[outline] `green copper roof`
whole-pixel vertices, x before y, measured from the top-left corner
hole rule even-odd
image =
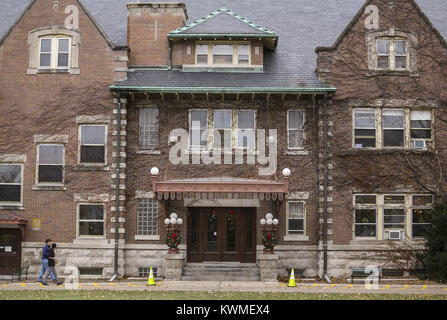
[[[223,35],[265,37],[277,38],[278,34],[275,32],[259,25],[250,20],[235,13],[226,7],[223,7],[195,21],[168,34],[168,38],[175,38],[189,36],[189,37],[196,36],[214,36]],[[211,21],[212,18],[214,23],[206,23]],[[235,22],[236,18],[239,23]]]

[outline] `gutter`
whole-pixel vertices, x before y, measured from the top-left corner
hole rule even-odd
[[[328,93],[324,94],[323,109],[323,147],[324,145],[323,153],[323,276],[328,283],[331,283],[329,275],[327,274],[328,266],[328,257],[327,248],[328,236],[327,232],[328,210],[328,147],[327,143],[328,137],[327,100],[327,94]]]
[[[118,276],[118,264],[119,234],[119,198],[120,192],[119,188],[120,180],[120,166],[121,158],[120,154],[121,148],[121,93],[118,92],[117,99],[118,99],[117,108],[117,131],[116,160],[116,180],[115,185],[116,183],[115,190],[115,224],[114,222],[115,229],[115,233],[114,238],[115,236],[114,249],[114,274],[110,280],[110,281],[114,281]]]
[[[142,91],[150,93],[230,93],[228,94],[235,93],[245,94],[254,93],[263,94],[267,93],[288,94],[326,94],[329,92],[334,92],[338,89],[334,87],[324,88],[297,88],[265,87],[245,87],[247,88],[239,87],[157,87],[135,86],[118,86],[114,85],[109,87],[112,91]]]

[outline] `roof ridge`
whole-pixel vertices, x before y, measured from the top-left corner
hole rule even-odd
[[[243,22],[247,24],[257,30],[266,33],[273,35],[277,35],[277,33],[267,28],[263,27],[247,18],[240,15],[234,12],[230,9],[224,6],[216,10],[201,18],[197,19],[190,23],[182,27],[170,32],[170,34],[177,34],[190,29],[204,22],[209,20],[214,17],[223,13],[226,13]]]

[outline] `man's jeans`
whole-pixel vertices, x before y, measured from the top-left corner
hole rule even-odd
[[[41,282],[44,274],[49,268],[48,263],[48,259],[41,259],[42,265],[42,267],[38,277],[38,281]],[[51,274],[51,278],[54,282],[56,280],[55,276],[52,271]]]

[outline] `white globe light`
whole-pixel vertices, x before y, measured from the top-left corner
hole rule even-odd
[[[176,220],[177,218],[178,217],[176,213],[173,213],[170,215],[171,221],[172,219]]]
[[[278,225],[279,224],[279,220],[277,219],[273,219],[273,223],[274,225]]]
[[[151,172],[151,175],[155,175],[155,176],[159,174],[159,169],[157,167],[153,167],[150,172]]]
[[[177,224],[181,225],[182,223],[183,225],[183,221],[180,217],[177,221]]]
[[[287,177],[291,175],[291,170],[289,168],[285,168],[282,173],[283,173],[283,176]]]
[[[267,224],[270,225],[274,222],[273,221],[272,219],[267,219]]]
[[[268,220],[269,219],[273,219],[273,215],[271,213],[267,213],[269,214],[266,214],[266,219]]]
[[[168,218],[167,217],[164,221],[164,222],[166,225],[170,224],[170,221],[172,221]]]
[[[177,220],[176,219],[172,219],[170,220],[171,224],[175,225],[177,222]]]
[[[266,223],[266,219],[261,219],[260,221],[261,225],[265,225]]]

